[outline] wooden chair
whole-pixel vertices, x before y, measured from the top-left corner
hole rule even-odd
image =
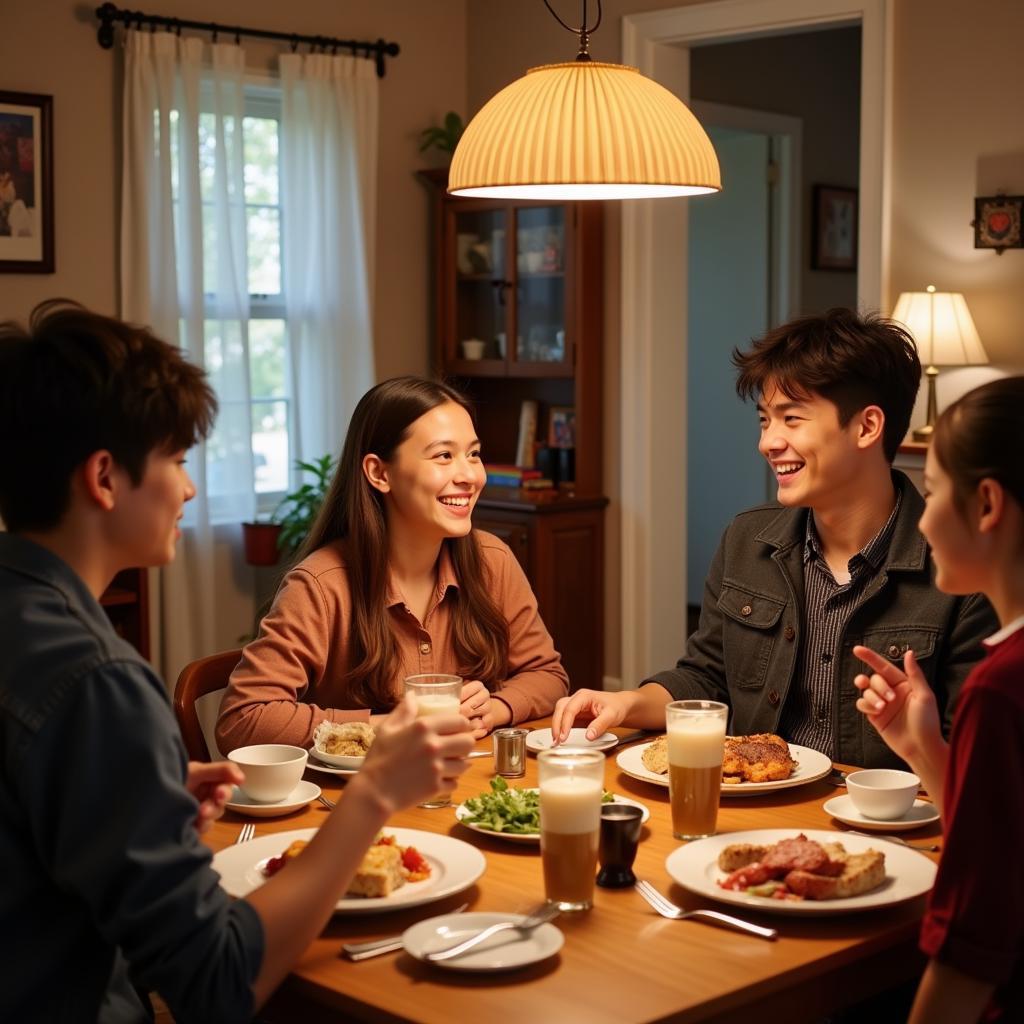
[[[200,659],[187,665],[179,675],[173,697],[174,712],[190,759],[209,762],[222,756],[216,746],[214,731],[221,699],[231,673],[240,660],[241,650],[234,649]]]

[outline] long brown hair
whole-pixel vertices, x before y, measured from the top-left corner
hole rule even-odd
[[[962,517],[966,515],[967,503],[983,479],[995,479],[1024,509],[1024,375],[995,380],[970,391],[946,409],[936,423],[932,444],[936,459],[952,480],[954,503]]]
[[[438,406],[452,401],[473,416],[471,405],[461,393],[445,383],[414,377],[399,377],[378,384],[363,396],[352,415],[340,461],[321,509],[298,555],[299,560],[329,543],[344,539],[352,606],[351,643],[347,681],[353,696],[369,707],[388,707],[394,700],[393,680],[399,663],[398,648],[385,606],[389,574],[387,525],[383,495],[369,484],[361,467],[365,456],[372,453],[386,463],[391,461],[416,419]],[[493,692],[508,674],[509,624],[490,594],[491,582],[474,533],[465,537],[444,539],[459,585],[452,609],[453,644],[459,670],[464,677],[480,679]]]

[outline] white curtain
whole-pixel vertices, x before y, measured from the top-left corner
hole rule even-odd
[[[189,505],[175,563],[154,575],[152,592],[154,660],[171,686],[185,663],[235,644],[249,622],[238,628],[238,589],[221,541],[216,562],[213,525],[253,519],[256,510],[247,336],[249,307],[242,129],[245,106],[245,53],[239,46],[211,44],[170,34],[129,31],[126,40],[121,260],[122,314],[128,320],[151,325],[161,337],[178,340],[193,361],[205,367],[219,398],[219,412],[213,437],[193,450],[188,464],[199,493]],[[288,336],[291,407],[290,442],[292,456],[308,460],[338,450],[357,400],[374,382],[372,320],[376,187],[378,85],[373,62],[344,57],[282,56],[281,175],[282,274]]]
[[[296,456],[307,460],[339,451],[352,412],[359,398],[374,382],[372,310],[377,167],[378,83],[373,62],[344,56],[288,54],[279,59],[282,88],[282,217],[284,276],[293,391],[298,396],[292,434]]]
[[[156,626],[153,658],[170,686],[185,663],[229,645],[218,631],[217,581],[214,577],[213,519],[248,520],[255,512],[246,335],[248,299],[241,129],[244,110],[244,52],[235,45],[212,45],[206,61],[204,41],[163,33],[129,32],[126,41],[121,257],[122,314],[127,320],[150,325],[163,339],[177,339],[193,361],[207,369],[221,405],[213,438],[191,450],[188,467],[199,491],[188,507],[176,561],[160,571],[151,593]],[[213,174],[200,181],[200,111],[204,111],[204,144],[213,147]],[[214,445],[217,451],[208,471],[207,448]],[[203,201],[207,223],[204,246]]]

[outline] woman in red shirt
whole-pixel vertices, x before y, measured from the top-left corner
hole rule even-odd
[[[957,594],[984,592],[997,612],[1002,628],[985,642],[988,656],[974,668],[961,690],[948,746],[942,739],[934,696],[918,669],[913,652],[907,651],[902,670],[863,646],[853,649],[874,673],[855,678],[861,696],[856,706],[867,715],[889,746],[913,767],[942,813],[946,845],[922,928],[920,947],[930,958],[911,1013],[911,1024],[1024,1019],[1024,874],[1019,866],[1024,842],[1024,411],[1024,376],[993,381],[965,395],[939,418],[925,465],[926,509],[918,525],[932,548],[940,590]]]

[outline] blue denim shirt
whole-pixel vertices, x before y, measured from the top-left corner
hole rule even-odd
[[[133,648],[117,637],[104,613],[79,577],[56,555],[16,535],[0,534],[0,851],[0,926],[9,940],[0,992],[0,1021],[124,1021],[148,1020],[149,1011],[134,989],[160,992],[178,1021],[244,1021],[252,1016],[252,985],[264,955],[260,918],[246,901],[230,901],[193,826],[198,803],[185,787],[187,759],[163,684]]]

